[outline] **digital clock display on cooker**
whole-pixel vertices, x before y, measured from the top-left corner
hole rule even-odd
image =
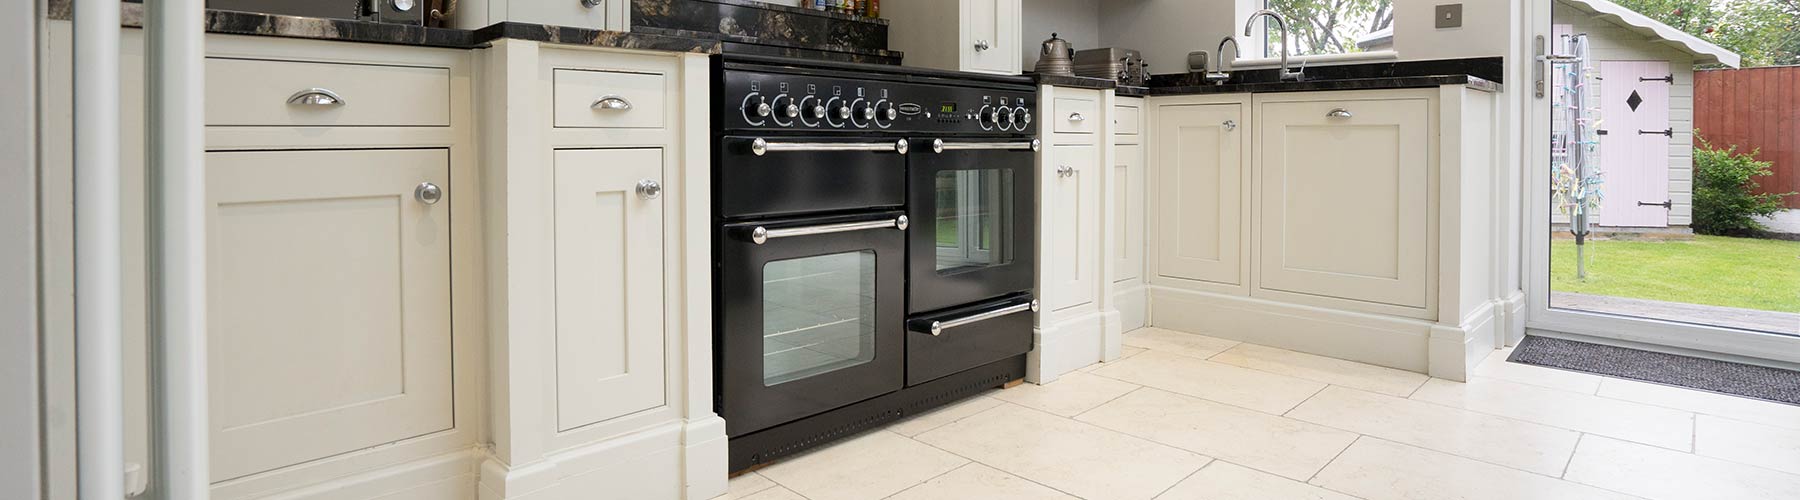
[[[957,104],[954,102],[945,102],[940,105],[940,113],[955,113],[957,109]]]

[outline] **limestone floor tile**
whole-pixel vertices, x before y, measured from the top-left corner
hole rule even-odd
[[[1208,457],[1021,406],[1007,404],[918,435],[918,440],[975,460],[980,463],[1089,500],[1152,498],[1207,463]]]
[[[1393,441],[1556,477],[1561,475],[1580,435],[1572,431],[1450,407],[1334,386],[1326,389],[1288,413],[1286,417],[1320,424]]]
[[[1101,367],[1109,363],[1115,363],[1148,350],[1144,348],[1125,345],[1121,347],[1121,354],[1119,358],[1111,361],[1093,363],[1076,371],[1083,372],[1088,372]]]
[[[744,500],[810,500],[786,488],[778,486],[773,487],[751,495],[743,497],[738,497]]]
[[[1582,500],[1625,499],[1629,496],[1475,460],[1364,436],[1311,480],[1312,484],[1367,499],[1424,500]]]
[[[1590,374],[1505,361],[1513,350],[1509,348],[1494,352],[1471,372],[1473,376],[1505,380],[1519,383],[1588,394],[1594,394],[1606,377]]]
[[[978,463],[971,463],[953,471],[911,488],[889,498],[889,500],[933,500],[956,499],[1006,500],[1079,500],[1073,497],[1053,489]]]
[[[1151,327],[1139,329],[1125,334],[1123,341],[1124,345],[1205,359],[1236,345],[1240,342],[1202,335]]]
[[[1239,344],[1210,358],[1210,361],[1227,364],[1400,397],[1406,397],[1429,379],[1426,375],[1417,373],[1252,344]]]
[[[1739,421],[1708,415],[1699,415],[1696,421],[1695,454],[1796,474],[1800,474],[1800,430]]]
[[[759,470],[759,474],[812,500],[883,498],[969,463],[967,459],[885,430],[868,433]]]
[[[1598,394],[1604,397],[1649,404],[1659,406],[1794,429],[1800,429],[1800,406],[1788,405],[1741,397],[1621,379],[1607,379],[1601,384]]]
[[[1303,481],[1309,478],[1357,438],[1353,433],[1223,404],[1154,389],[1141,389],[1079,416],[1079,420],[1128,434]]]
[[[1094,370],[1094,374],[1187,395],[1280,415],[1326,386],[1322,383],[1162,352],[1153,349],[1129,359]]]
[[[718,500],[743,499],[751,495],[776,486],[774,482],[755,472],[749,472],[732,478],[728,482],[728,488],[726,494],[714,498]]]
[[[887,430],[910,437],[1003,404],[1001,401],[988,397],[999,392],[995,390],[935,409],[900,421],[887,427]]]
[[[1297,481],[1270,474],[1220,460],[1216,460],[1158,497],[1157,500],[1358,500],[1353,497]]]
[[[1472,378],[1468,383],[1461,383],[1440,379],[1432,379],[1411,397],[1413,399],[1548,425],[1556,427],[1623,439],[1684,451],[1691,450],[1693,417],[1692,413],[1660,407],[1493,379]]]
[[[1582,439],[1564,477],[1568,480],[1587,484],[1657,500],[1672,499],[1721,499],[1744,500],[1800,498],[1800,476],[1721,460],[1593,435],[1585,435]]]
[[[1141,387],[1130,383],[1080,372],[1065,374],[1049,384],[1041,385],[1027,383],[994,393],[993,398],[1038,409],[1063,416],[1073,416],[1092,409]]]

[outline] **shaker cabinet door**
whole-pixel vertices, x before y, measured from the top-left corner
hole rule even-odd
[[[1144,264],[1144,237],[1145,207],[1144,153],[1142,145],[1115,145],[1115,157],[1113,191],[1113,219],[1109,225],[1114,239],[1114,282],[1121,282],[1141,278]]]
[[[1158,276],[1231,285],[1243,285],[1244,216],[1245,146],[1250,131],[1245,123],[1244,105],[1236,103],[1167,105],[1158,107],[1152,147],[1156,148],[1157,242],[1155,270]]]
[[[208,329],[212,481],[217,482],[448,429],[453,426],[450,273],[450,216],[449,152],[445,149],[398,150],[236,151],[208,152]],[[437,187],[438,197],[417,194],[426,183]]]
[[[663,238],[662,149],[579,149],[554,152],[555,353],[557,428],[564,431],[664,405],[666,396]]]
[[[1427,308],[1431,244],[1430,192],[1430,131],[1435,130],[1427,97],[1356,100],[1329,99],[1259,103],[1259,288],[1415,308]]]
[[[963,70],[1007,74],[1019,74],[1022,56],[1021,41],[1021,0],[961,0],[964,45],[961,49],[964,61]]]
[[[1099,205],[1101,180],[1096,146],[1088,145],[1052,146],[1040,176],[1045,184],[1041,213],[1044,218],[1044,278],[1043,291],[1045,304],[1052,312],[1094,302],[1099,274],[1100,258]]]

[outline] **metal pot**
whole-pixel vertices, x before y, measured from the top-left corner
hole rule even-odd
[[[1034,70],[1040,74],[1067,76],[1074,76],[1072,61],[1075,51],[1069,42],[1060,38],[1057,33],[1053,33],[1051,38],[1042,42],[1040,57]]]

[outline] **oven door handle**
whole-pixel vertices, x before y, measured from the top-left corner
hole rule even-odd
[[[1041,141],[1035,138],[1027,142],[945,142],[941,139],[933,139],[932,148],[934,153],[941,153],[948,150],[1020,150],[1039,151],[1041,147]]]
[[[953,319],[940,321],[932,321],[922,324],[915,324],[915,328],[938,337],[945,330],[1022,312],[1029,311],[1036,312],[1040,310],[1040,303],[1036,298],[1026,303],[1021,303]]]
[[[784,151],[797,152],[832,151],[892,151],[904,155],[908,150],[908,140],[900,139],[890,142],[861,142],[831,143],[807,142],[771,142],[761,138],[754,138],[751,143],[751,152],[757,156],[763,156],[770,152],[780,152]]]
[[[761,226],[754,227],[749,234],[750,241],[758,245],[764,244],[770,239],[827,234],[876,229],[895,229],[905,231],[909,225],[909,219],[903,214],[892,219],[828,224],[787,228],[768,229]]]

